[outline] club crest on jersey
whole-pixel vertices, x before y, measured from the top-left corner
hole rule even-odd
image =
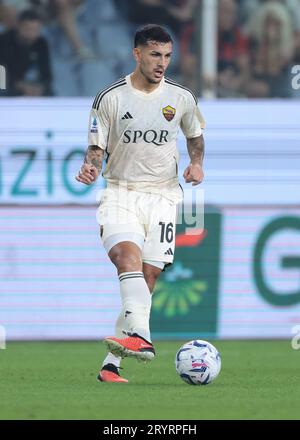
[[[162,110],[163,115],[167,121],[171,121],[174,117],[176,113],[176,109],[169,105],[165,107]]]

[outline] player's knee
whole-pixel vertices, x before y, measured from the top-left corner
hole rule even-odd
[[[117,268],[119,274],[124,272],[141,271],[142,267],[142,263],[141,256],[136,253],[129,250],[125,250],[119,247],[110,251],[109,256],[112,262]]]

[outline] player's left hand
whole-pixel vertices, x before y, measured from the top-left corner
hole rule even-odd
[[[185,180],[186,183],[192,183],[193,186],[200,184],[203,181],[204,175],[202,167],[200,164],[190,164],[185,170],[183,176]]]

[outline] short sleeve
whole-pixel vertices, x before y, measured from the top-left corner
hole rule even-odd
[[[205,127],[205,121],[194,98],[192,94],[189,94],[187,98],[186,110],[182,117],[181,122],[181,128],[186,138],[189,139],[201,136],[202,131]]]
[[[88,141],[88,145],[96,145],[102,149],[105,150],[108,143],[109,123],[109,119],[107,110],[103,99],[100,104],[98,109],[93,107],[90,112],[89,122]]]

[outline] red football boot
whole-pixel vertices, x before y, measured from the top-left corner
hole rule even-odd
[[[110,363],[105,365],[104,365],[100,371],[98,377],[97,375],[97,380],[102,382],[121,383],[128,383],[127,379],[121,377],[119,373],[119,368],[114,365]]]
[[[117,356],[124,357],[135,357],[139,360],[144,361],[149,361],[153,359],[155,355],[155,351],[153,345],[149,342],[137,334],[133,333],[124,338],[110,337],[105,338],[104,342],[108,348],[108,350]]]

